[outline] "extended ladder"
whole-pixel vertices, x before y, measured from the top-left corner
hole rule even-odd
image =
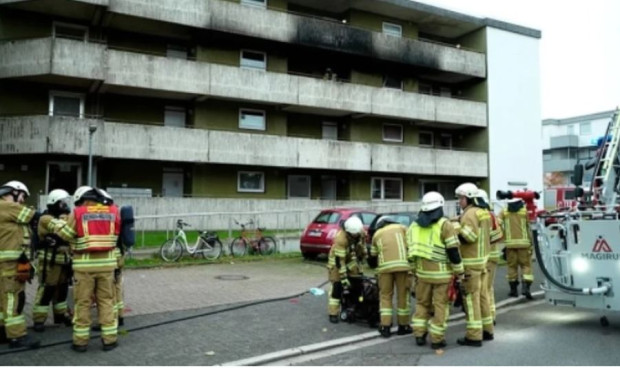
[[[601,149],[601,154],[602,158],[598,161],[595,167],[592,183],[592,189],[593,201],[598,205],[606,206],[606,210],[610,212],[614,211],[618,189],[618,178],[620,178],[620,157],[618,156],[620,143],[620,110],[617,108],[608,126]]]

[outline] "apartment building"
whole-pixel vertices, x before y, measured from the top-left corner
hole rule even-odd
[[[61,187],[71,191],[89,181],[89,157],[92,161],[92,182],[116,196],[143,198],[147,202],[185,203],[180,197],[203,201],[203,209],[216,202],[219,209],[256,207],[258,201],[273,206],[336,205],[417,201],[428,190],[437,190],[451,198],[456,185],[469,180],[493,192],[513,181],[527,181],[532,189],[542,190],[541,142],[532,140],[530,132],[540,130],[539,53],[540,31],[491,19],[471,16],[407,0],[236,0],[36,0],[30,1],[2,0],[0,10],[0,180],[20,179],[37,194]]]
[[[560,119],[546,119],[542,121],[544,181],[545,187],[562,186],[571,185],[574,168],[575,164],[584,164],[594,158],[596,154],[598,140],[606,134],[607,128],[615,111],[611,110],[597,113]],[[584,186],[589,187],[592,177],[592,170],[584,172]]]

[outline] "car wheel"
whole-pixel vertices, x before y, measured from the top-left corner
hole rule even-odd
[[[303,258],[307,260],[314,260],[316,259],[318,255],[317,253],[303,252],[302,251]]]

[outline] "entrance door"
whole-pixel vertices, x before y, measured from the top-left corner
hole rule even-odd
[[[63,189],[72,195],[81,184],[81,164],[77,163],[49,162],[47,168],[47,173],[48,177],[47,184],[46,193],[54,189]]]
[[[166,197],[183,197],[183,172],[164,172],[163,175],[162,196]]]

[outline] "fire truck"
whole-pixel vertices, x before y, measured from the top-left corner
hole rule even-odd
[[[575,194],[576,186],[559,186],[557,187],[546,188],[544,191],[544,208],[547,210],[555,210],[563,208],[573,208],[577,206],[577,202]]]
[[[603,311],[620,311],[620,214],[618,210],[618,200],[620,193],[620,111],[616,110],[608,126],[602,145],[593,165],[593,177],[588,192],[580,187],[584,170],[583,165],[576,165],[573,177],[574,196],[578,203],[574,206],[570,206],[538,215],[536,224],[532,231],[535,252],[540,268],[546,278],[541,286],[545,293],[545,298],[553,305],[587,308]],[[610,324],[604,314],[599,320],[604,327]]]

